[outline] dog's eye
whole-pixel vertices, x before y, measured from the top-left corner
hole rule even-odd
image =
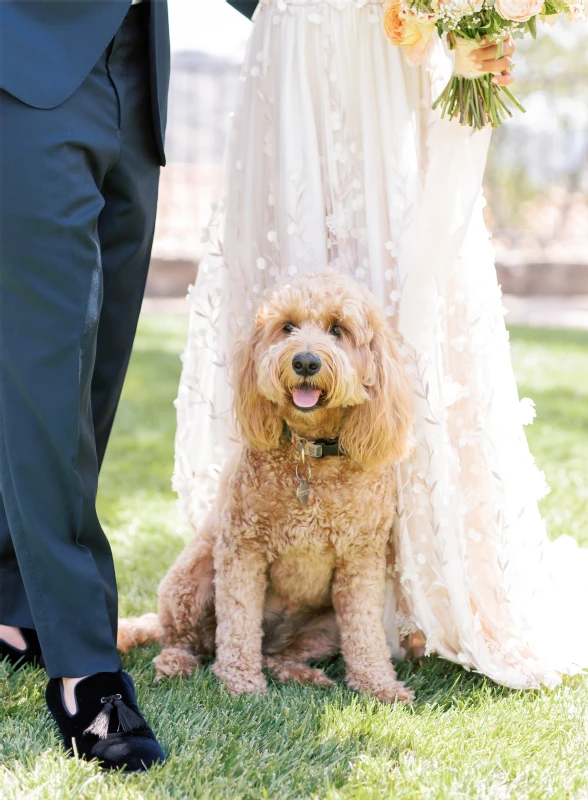
[[[342,329],[339,325],[335,324],[336,325],[332,325],[330,329],[330,333],[337,338],[341,338],[343,333]]]
[[[284,332],[288,334],[292,333],[295,329],[295,325],[293,323],[289,322],[284,325],[283,330]]]

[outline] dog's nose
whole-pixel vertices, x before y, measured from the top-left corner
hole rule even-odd
[[[312,353],[299,353],[293,357],[292,365],[294,372],[299,375],[305,377],[317,374],[321,368],[321,361],[319,357]]]

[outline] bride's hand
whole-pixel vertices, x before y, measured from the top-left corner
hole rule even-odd
[[[515,79],[511,72],[513,65],[512,55],[514,54],[515,48],[512,36],[508,35],[504,41],[502,56],[498,59],[498,46],[494,43],[476,50],[472,53],[471,58],[475,63],[482,65],[483,71],[488,72],[500,73],[493,78],[493,83],[503,87],[513,83]]]

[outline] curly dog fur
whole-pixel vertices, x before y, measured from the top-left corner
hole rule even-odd
[[[224,471],[215,507],[162,582],[159,593],[159,614],[121,622],[119,646],[124,651],[144,640],[161,640],[164,649],[155,660],[157,676],[188,675],[209,655],[215,653],[214,671],[232,694],[267,692],[263,666],[279,681],[293,680],[321,686],[331,683],[321,670],[308,666],[307,662],[342,652],[349,686],[385,701],[412,701],[413,693],[396,678],[383,628],[386,558],[395,509],[395,464],[405,456],[412,413],[411,392],[394,335],[371,294],[340,274],[333,272],[305,277],[276,291],[259,309],[249,338],[238,349],[234,363],[235,411],[245,444]],[[311,460],[310,502],[305,507],[297,501],[295,469],[301,457],[285,432],[284,423],[306,440],[337,439],[347,455]],[[321,362],[312,374],[301,374],[297,356],[310,353]],[[310,398],[318,397],[314,407],[302,407],[296,398]]]

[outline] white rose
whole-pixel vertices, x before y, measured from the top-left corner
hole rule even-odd
[[[570,6],[569,11],[567,17],[569,21],[573,22],[577,22],[581,21],[585,19],[585,15],[584,8],[582,3],[575,3]]]
[[[500,16],[507,20],[518,22],[525,22],[540,13],[544,4],[544,0],[497,0],[495,7]]]
[[[485,0],[432,0],[432,9],[437,14],[442,10],[457,19],[467,16],[473,13],[479,13],[484,7]]]

